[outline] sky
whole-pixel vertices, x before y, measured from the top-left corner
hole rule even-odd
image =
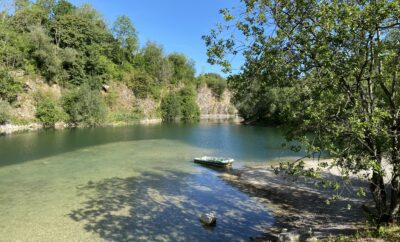
[[[177,52],[183,53],[196,62],[196,70],[197,74],[212,72],[223,74],[220,67],[216,65],[213,66],[207,63],[206,48],[201,36],[209,33],[210,29],[217,23],[223,21],[218,11],[223,8],[228,8],[239,4],[239,0],[70,0],[73,4],[78,5],[85,3],[90,3],[93,7],[101,12],[110,25],[113,23],[117,16],[124,15],[130,17],[135,27],[138,32],[141,45],[143,45],[148,41],[154,41],[163,46],[166,53]],[[232,62],[233,72],[237,71],[240,68],[242,61],[240,57],[235,57]]]

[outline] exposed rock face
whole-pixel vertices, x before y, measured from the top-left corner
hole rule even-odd
[[[102,85],[101,93],[109,109],[110,120],[114,120],[112,115],[129,115],[135,113],[139,113],[142,119],[139,123],[150,124],[161,122],[159,109],[161,101],[149,97],[144,99],[136,98],[131,89],[121,82],[111,81],[106,85]],[[20,125],[2,127],[2,133],[9,133],[21,130],[28,130],[37,129],[41,124],[30,126],[24,124],[33,124],[37,121],[35,116],[36,112],[35,101],[35,95],[38,91],[42,92],[49,93],[57,100],[61,103],[62,96],[65,91],[62,87],[56,84],[49,85],[44,81],[39,78],[32,77],[21,74],[15,74],[15,78],[18,78],[23,84],[23,92],[19,94],[16,102],[13,106],[12,115],[18,122],[15,122]],[[238,114],[237,109],[230,103],[231,99],[231,93],[226,89],[220,99],[216,98],[207,86],[203,86],[197,89],[197,97],[196,101],[200,109],[201,120],[230,119]],[[63,128],[68,124],[59,124],[57,127]]]
[[[148,119],[156,118],[159,116],[158,113],[158,108],[160,105],[160,103],[151,98],[147,98],[143,99],[136,99],[136,104],[139,109],[143,114],[144,117]]]
[[[34,121],[35,117],[36,107],[35,108],[34,94],[38,91],[42,91],[51,93],[55,98],[60,99],[62,95],[61,87],[57,84],[49,85],[45,83],[41,80],[37,79],[38,80],[29,80],[24,82],[24,93],[20,94],[17,99],[15,106],[16,107],[13,111],[13,116],[14,116],[22,120],[28,120]]]
[[[208,87],[204,86],[197,89],[197,103],[199,106],[201,115],[236,115],[237,111],[235,107],[231,104],[231,93],[227,90],[225,90],[219,101],[213,94],[212,91]]]
[[[121,111],[130,112],[132,109],[135,98],[132,91],[125,85],[121,83],[117,82],[112,82],[108,85],[104,85],[102,86],[107,86],[107,90],[104,90],[104,87],[102,87],[102,93],[104,96],[108,106],[110,107],[111,111]]]

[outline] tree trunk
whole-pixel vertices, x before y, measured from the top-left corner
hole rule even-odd
[[[398,174],[398,169],[396,168],[394,168],[393,175],[394,173],[394,176],[391,182],[391,199],[389,212],[389,216],[392,221],[395,219],[399,212],[400,208],[400,178]]]
[[[386,214],[387,210],[386,201],[386,196],[387,198],[383,177],[381,174],[374,172],[373,175],[370,185],[370,189],[374,200],[375,202],[375,206],[378,214],[378,218],[380,219]]]

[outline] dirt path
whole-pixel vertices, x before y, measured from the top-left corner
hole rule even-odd
[[[353,233],[364,224],[364,220],[365,216],[361,208],[362,204],[371,202],[371,197],[357,197],[356,190],[361,186],[366,187],[366,182],[355,179],[351,179],[351,188],[341,189],[340,194],[342,198],[340,201],[334,201],[330,205],[326,205],[325,201],[333,194],[333,191],[316,187],[312,181],[307,182],[303,179],[294,180],[293,178],[275,174],[269,165],[267,166],[256,166],[246,167],[229,171],[220,175],[223,179],[245,192],[258,199],[267,206],[277,219],[275,225],[265,232],[271,236],[277,236],[283,228],[292,229],[308,230],[312,228],[315,237],[320,238],[326,237],[332,235],[346,234]],[[340,181],[341,180],[336,171],[326,171],[323,176]],[[349,204],[352,209],[347,209]]]

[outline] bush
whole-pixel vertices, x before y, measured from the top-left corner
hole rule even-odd
[[[170,122],[174,121],[180,116],[181,112],[181,106],[179,98],[179,97],[176,96],[178,95],[170,94],[168,95],[162,99],[160,109],[161,109],[161,113],[162,119],[164,122]]]
[[[163,122],[170,122],[174,121],[178,118],[184,122],[194,122],[199,121],[200,117],[200,110],[197,104],[196,99],[196,93],[195,89],[191,86],[187,86],[183,88],[178,92],[171,93],[162,99],[160,108],[161,110],[161,114]]]
[[[196,97],[196,93],[193,87],[188,86],[180,90],[181,108],[181,120],[185,122],[195,122],[200,120],[200,110],[198,104],[197,106]]]
[[[115,122],[121,122],[130,124],[131,123],[137,123],[143,116],[143,115],[140,111],[136,110],[131,110],[133,111],[124,111],[113,113],[111,119]]]
[[[124,79],[124,81],[128,86],[130,88],[133,90],[135,97],[140,98],[146,98],[151,96],[157,98],[159,97],[160,88],[155,85],[155,82],[153,77],[145,72],[137,71],[138,72],[133,72],[126,75]]]
[[[22,83],[18,81],[16,81],[6,69],[0,69],[0,99],[2,99],[9,102],[9,103],[13,103],[17,99],[18,93],[22,92]]]
[[[214,96],[219,99],[221,98],[224,92],[227,87],[227,83],[226,79],[217,74],[213,73],[202,74],[198,79],[198,85],[201,85],[206,84],[208,88],[210,88]]]
[[[100,125],[105,120],[106,114],[106,107],[104,102],[102,98],[97,90],[91,90],[87,85],[82,87],[74,90],[64,96],[63,105],[65,111],[68,115],[69,122],[75,125],[94,126]]]
[[[10,104],[6,101],[0,99],[0,125],[4,124],[10,120],[11,116],[11,109]]]
[[[61,107],[54,97],[49,93],[42,92],[38,92],[35,96],[36,104],[36,118],[46,127],[54,127],[56,122],[61,121],[62,121],[64,117],[64,113]]]

